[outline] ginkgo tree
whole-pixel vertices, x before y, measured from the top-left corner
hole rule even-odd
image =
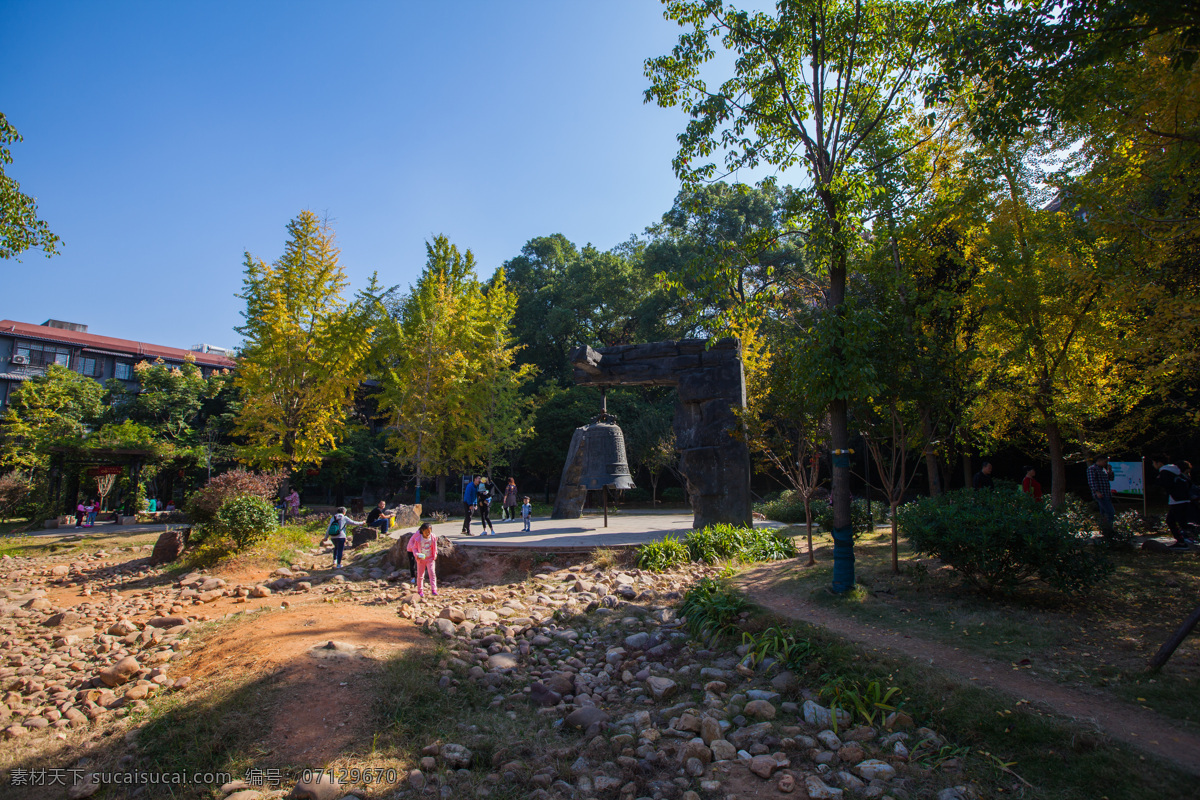
[[[246,300],[245,323],[236,330],[245,338],[239,357],[236,382],[244,398],[234,431],[244,442],[239,458],[257,467],[295,469],[317,463],[343,439],[356,390],[365,374],[381,293],[375,280],[351,302],[344,297],[349,282],[339,261],[332,228],[307,209],[287,225],[288,239],[282,256],[271,264],[246,253],[242,299]]]
[[[506,461],[505,456],[532,434],[528,400],[519,391],[535,371],[532,365],[517,365],[512,323],[517,299],[507,288],[503,269],[485,284],[477,277],[475,255],[469,250],[461,251],[443,235],[426,244],[427,263],[420,277],[400,303],[387,326],[388,355],[379,370],[381,389],[379,405],[389,432],[389,441],[400,459],[414,469],[418,488],[425,476],[443,476],[457,470],[482,468],[488,472]]]

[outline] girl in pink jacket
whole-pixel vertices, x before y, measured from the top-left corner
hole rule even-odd
[[[437,596],[437,586],[435,566],[437,555],[437,546],[436,539],[432,533],[432,526],[428,523],[422,523],[417,533],[410,537],[407,549],[411,557],[415,559],[417,588],[419,597],[424,597],[423,584],[427,572],[432,593]]]

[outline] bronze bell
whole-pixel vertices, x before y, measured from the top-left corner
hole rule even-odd
[[[581,485],[590,490],[598,490],[608,487],[619,489],[635,488],[627,461],[623,432],[607,415],[603,416],[585,427],[583,440],[585,464],[581,477]]]

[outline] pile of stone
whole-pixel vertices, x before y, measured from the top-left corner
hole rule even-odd
[[[671,604],[690,583],[714,570],[694,565],[662,576],[633,570],[616,574],[579,568],[543,572],[524,584],[483,592],[450,588],[430,603],[406,597],[420,622],[447,638],[450,654],[439,682],[451,693],[468,680],[494,694],[492,706],[516,709],[530,706],[554,728],[581,733],[576,745],[501,763],[473,793],[486,797],[489,783],[527,781],[531,800],[562,798],[724,798],[731,782],[748,779],[771,783],[782,794],[801,791],[814,799],[848,797],[904,799],[920,791],[948,800],[972,795],[971,786],[955,786],[953,761],[936,774],[912,765],[912,759],[943,746],[940,736],[928,729],[911,730],[912,722],[903,712],[890,715],[881,729],[853,724],[843,709],[835,732],[833,714],[796,676],[768,660],[755,666],[742,647],[737,653],[707,651],[693,641]],[[444,758],[446,745],[431,744],[401,795],[439,791],[442,797],[456,796],[473,774]]]

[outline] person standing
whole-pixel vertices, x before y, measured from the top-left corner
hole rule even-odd
[[[510,519],[515,521],[517,509],[517,488],[514,478],[510,477],[508,480],[503,499],[503,519]]]
[[[1036,469],[1031,466],[1027,466],[1024,471],[1025,475],[1022,481],[1022,488],[1025,493],[1032,494],[1035,500],[1040,502],[1042,500],[1043,492],[1041,484],[1036,478]]]
[[[481,477],[477,491],[478,511],[481,527],[481,535],[490,535],[495,535],[495,531],[494,526],[490,518],[490,504],[492,499],[493,491],[491,485],[486,477]]]
[[[478,493],[481,477],[476,475],[471,482],[465,487],[463,495],[464,515],[464,521],[462,530],[462,534],[466,536],[472,536],[470,528],[472,519],[478,505]]]
[[[334,569],[341,569],[343,556],[346,540],[346,528],[349,524],[362,525],[366,522],[355,521],[346,516],[346,507],[338,507],[329,524],[326,535],[333,545]]]
[[[300,502],[300,498],[295,488],[292,488],[291,492],[286,496],[287,514],[289,518],[294,519],[299,516]]]
[[[977,490],[993,488],[994,484],[992,476],[993,467],[990,462],[984,461],[980,470],[973,476],[973,488]]]
[[[523,504],[521,508],[521,512],[523,521],[523,531],[531,531],[531,522],[532,508],[530,499],[527,495],[523,500]]]
[[[1151,460],[1157,473],[1157,482],[1168,494],[1168,512],[1166,516],[1166,524],[1176,541],[1171,547],[1175,549],[1186,549],[1197,541],[1187,535],[1191,525],[1192,482],[1183,469],[1177,465],[1168,463],[1166,456],[1154,456]]]
[[[1106,535],[1111,535],[1115,518],[1115,510],[1112,499],[1111,484],[1114,474],[1106,456],[1099,455],[1094,457],[1093,462],[1087,469],[1087,478],[1089,489],[1097,506],[1101,521],[1101,534]]]
[[[424,579],[428,576],[431,591],[434,596],[438,595],[437,588],[435,564],[437,556],[437,544],[436,539],[432,534],[432,528],[431,523],[422,523],[417,533],[411,536],[407,548],[410,554],[410,560],[416,560],[416,580],[418,597],[424,597]]]
[[[94,498],[90,503],[88,507],[87,521],[86,523],[87,527],[94,527],[100,506],[100,502],[98,498]]]

